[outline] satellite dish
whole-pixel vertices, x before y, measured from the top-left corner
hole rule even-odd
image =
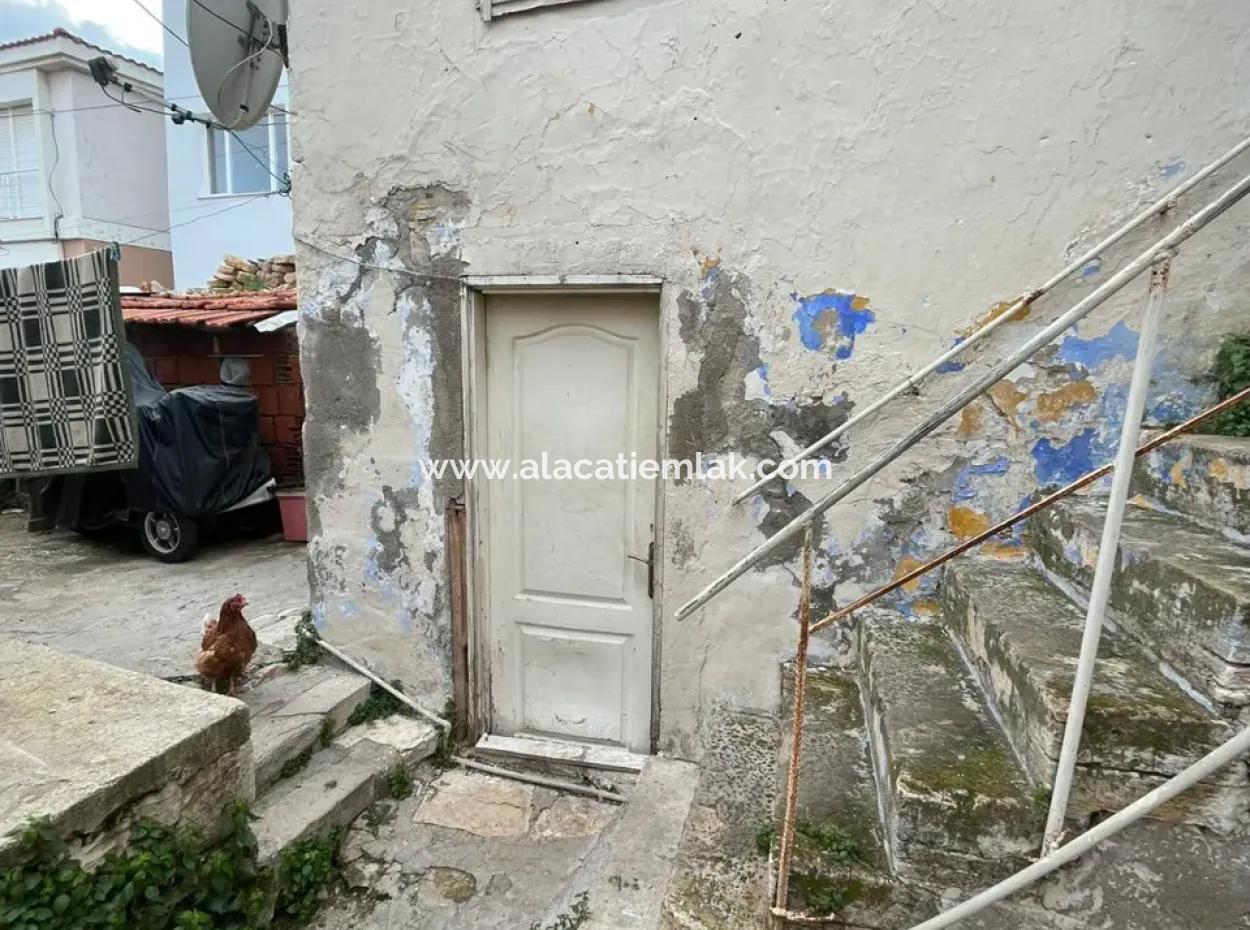
[[[287,0],[188,0],[187,35],[193,70],[202,98],[217,120],[228,129],[241,130],[253,126],[266,116],[285,64]]]

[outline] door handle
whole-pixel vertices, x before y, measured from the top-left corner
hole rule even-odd
[[[654,562],[655,550],[655,544],[653,540],[648,547],[648,554],[646,558],[630,554],[626,554],[628,559],[647,565],[648,573],[647,587],[648,591],[648,597],[654,601],[655,585],[655,566]]]

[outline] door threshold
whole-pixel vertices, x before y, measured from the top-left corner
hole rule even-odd
[[[478,753],[499,758],[517,758],[553,762],[611,771],[638,773],[642,770],[649,758],[618,747],[578,743],[559,740],[528,737],[512,737],[487,734],[481,737],[474,748]]]

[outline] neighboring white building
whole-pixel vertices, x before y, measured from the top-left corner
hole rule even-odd
[[[146,97],[161,98],[162,74],[152,67],[109,52],[60,29],[47,34],[0,45],[0,268],[50,261],[88,251],[110,242],[122,243],[121,277],[123,285],[153,279],[169,284],[172,277],[165,178],[165,139],[160,118],[110,103],[89,74],[88,61],[105,53],[117,67],[119,76]]]
[[[286,106],[287,90],[285,82],[277,90],[270,118],[234,137],[194,124],[167,125],[168,195],[176,288],[203,287],[227,252],[253,258],[293,252],[291,202],[281,191],[280,179],[290,170]],[[206,113],[208,109],[195,83],[188,47],[166,31],[164,53],[166,99],[197,113]],[[163,20],[177,36],[186,36],[186,0],[163,0]]]

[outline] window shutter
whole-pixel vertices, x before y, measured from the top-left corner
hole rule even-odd
[[[0,109],[0,219],[35,218],[42,214],[43,205],[37,129],[33,111],[30,106]]]

